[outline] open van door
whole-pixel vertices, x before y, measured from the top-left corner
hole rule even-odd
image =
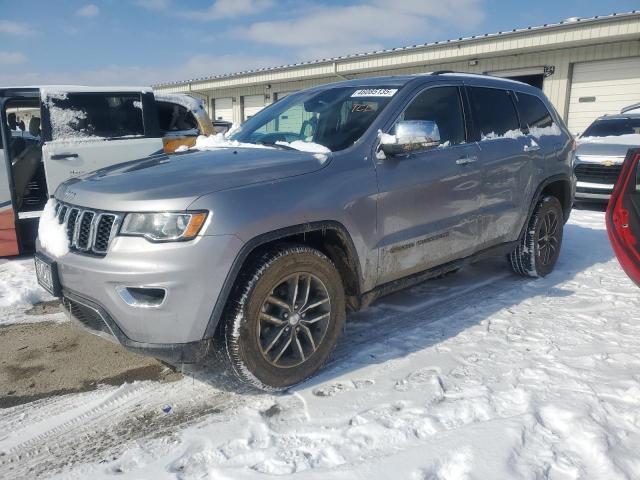
[[[636,284],[640,287],[640,179],[638,170],[640,159],[640,148],[633,148],[628,151],[608,205],[606,215],[606,225],[610,241],[617,258],[623,269]]]
[[[158,126],[157,108],[151,89],[83,87],[56,87],[41,89],[44,143],[42,152],[49,194],[53,195],[58,185],[67,179],[109,166],[163,152],[163,143]]]
[[[4,156],[8,149],[4,146],[9,144],[10,137],[10,133],[5,126],[4,102],[0,98],[0,113],[1,111],[0,132],[0,257],[18,255],[19,249],[15,225],[15,213],[13,207],[10,178],[10,169],[7,167],[8,163],[7,157]]]

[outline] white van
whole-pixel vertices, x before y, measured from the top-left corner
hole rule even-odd
[[[212,135],[213,126],[200,100],[184,94],[156,95],[147,87],[125,87],[41,86],[33,87],[0,88],[0,104],[1,130],[0,159],[5,162],[5,168],[0,168],[0,257],[15,255],[33,250],[39,216],[48,198],[63,180],[111,165],[156,154],[172,152],[181,145],[193,146],[198,135]]]

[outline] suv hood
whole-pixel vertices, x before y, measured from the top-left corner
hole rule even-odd
[[[622,162],[629,148],[640,145],[640,135],[624,135],[617,137],[599,137],[582,140],[579,139],[576,154],[578,156],[588,156],[590,155],[602,157],[611,157],[612,160],[618,161],[615,157],[621,157],[618,163]]]
[[[197,198],[203,195],[249,184],[275,180],[313,172],[323,167],[323,162],[309,153],[268,148],[222,148],[217,150],[171,155],[160,155],[117,165],[66,181],[57,190],[55,196],[58,200],[85,207],[113,211],[152,211],[183,210]]]

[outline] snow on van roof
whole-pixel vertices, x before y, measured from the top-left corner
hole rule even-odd
[[[47,86],[40,86],[41,98],[67,93],[88,93],[97,92],[104,93],[139,92],[148,93],[153,91],[151,87],[117,86],[89,86],[67,85],[51,85]]]

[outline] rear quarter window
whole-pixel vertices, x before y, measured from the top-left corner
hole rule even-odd
[[[516,111],[510,94],[507,90],[483,87],[469,87],[470,104],[473,119],[476,131],[476,140],[489,140],[501,137],[506,136],[511,132],[515,132],[519,133],[520,128]]]
[[[158,101],[157,103],[158,109],[159,125],[162,135],[168,134],[185,133],[197,134],[198,125],[193,113],[183,106],[175,103]]]
[[[551,127],[554,123],[551,115],[547,108],[541,100],[535,96],[522,93],[517,93],[517,105],[523,130],[528,131],[537,128],[544,128]]]

